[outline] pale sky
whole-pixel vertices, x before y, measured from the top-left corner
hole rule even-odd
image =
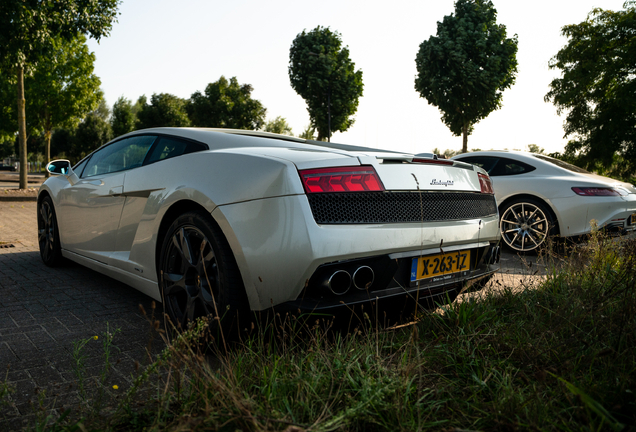
[[[454,137],[442,122],[437,108],[429,105],[414,89],[415,59],[420,43],[436,33],[437,22],[454,11],[454,0],[397,0],[390,2],[354,0],[325,0],[318,2],[279,0],[262,1],[248,0],[219,1],[201,0],[124,0],[120,7],[121,14],[110,35],[99,43],[89,40],[89,48],[96,53],[96,75],[100,77],[109,107],[122,95],[134,102],[141,94],[170,93],[186,99],[223,75],[254,86],[252,96],[265,104],[268,120],[282,115],[292,127],[295,134],[300,133],[309,123],[305,102],[290,86],[288,74],[289,49],[294,38],[305,29],[310,30],[320,25],[339,32],[357,68],[363,71],[364,93],[360,101],[355,123],[347,132],[333,134],[331,141],[415,153],[431,151],[434,147],[461,149],[461,137]],[[536,0],[531,2],[516,0],[493,0],[498,13],[498,23],[506,25],[509,36],[517,34],[519,39],[517,80],[515,85],[504,92],[502,108],[477,124],[468,141],[468,149],[527,149],[527,144],[538,144],[549,152],[562,151],[566,141],[563,137],[563,117],[557,116],[555,107],[543,100],[551,80],[558,75],[558,71],[548,69],[548,62],[567,41],[560,34],[561,26],[582,22],[591,10],[597,7],[614,10],[622,9],[623,0]]]

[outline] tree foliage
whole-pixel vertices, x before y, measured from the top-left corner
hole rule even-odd
[[[310,123],[298,136],[298,138],[301,138],[309,140],[316,140],[315,129]]]
[[[102,98],[100,87],[101,81],[93,72],[95,58],[94,53],[89,52],[85,37],[82,35],[69,41],[60,38],[54,39],[49,55],[40,60],[31,77],[25,79],[27,110],[31,124],[44,133],[46,160],[50,161],[50,145],[53,128],[68,127],[78,124],[88,113],[97,108]]]
[[[119,0],[1,0],[0,5],[0,67],[16,75],[17,112],[20,147],[20,164],[25,167],[27,154],[24,76],[43,58],[49,55],[54,48],[54,41],[58,38],[69,41],[81,34],[89,35],[97,40],[109,34],[113,22],[116,18]],[[20,188],[27,188],[26,170],[20,170]]]
[[[113,136],[109,121],[109,116],[110,112],[103,98],[96,109],[87,115],[81,123],[77,127],[71,141],[72,144],[69,156],[78,161],[91,152],[111,140]]]
[[[134,130],[135,128],[137,117],[137,111],[131,101],[122,96],[113,104],[111,120],[111,126],[113,134],[116,137],[125,134]]]
[[[155,94],[151,96],[149,105],[145,96],[141,96],[138,102],[139,106],[139,111],[137,114],[137,128],[142,129],[156,127],[181,127],[190,126],[190,122],[187,115],[186,108],[187,101],[174,95],[166,93]]]
[[[264,129],[265,132],[269,132],[274,133],[286,135],[293,135],[291,126],[287,123],[286,119],[281,116],[278,116],[274,119],[266,122]]]
[[[559,114],[566,114],[564,129],[566,138],[571,136],[564,153],[589,169],[609,169],[616,176],[634,175],[636,169],[636,2],[629,1],[624,4],[625,10],[617,11],[594,9],[582,23],[564,26],[561,33],[568,38],[568,43],[550,61],[549,68],[561,70],[561,77],[553,80],[545,99],[555,105]]]
[[[506,26],[496,23],[497,13],[490,0],[457,0],[455,4],[455,13],[444,17],[443,21],[437,23],[437,34],[421,44],[415,60],[418,74],[415,80],[415,88],[428,103],[438,107],[442,113],[442,120],[456,136],[463,135],[463,152],[467,152],[467,137],[472,131],[475,124],[502,106],[502,92],[514,84],[517,70],[517,35],[507,39]]]
[[[71,40],[79,34],[87,34],[98,40],[109,34],[112,24],[116,19],[119,0],[3,0],[0,4],[0,58],[3,64],[11,68],[24,67],[35,67],[41,58],[48,56],[55,40],[59,38],[67,40]]]
[[[308,32],[304,31],[295,38],[290,49],[290,59],[288,71],[292,88],[306,101],[312,126],[318,130],[318,140],[329,138],[330,132],[345,131],[353,125],[354,121],[353,115],[357,112],[359,100],[363,93],[362,70],[355,70],[355,63],[350,60],[348,47],[342,47],[341,34],[319,26]]]
[[[237,78],[233,76],[229,81],[222,75],[218,81],[208,84],[203,93],[197,91],[191,95],[187,108],[188,115],[193,126],[256,130],[261,129],[265,123],[266,109],[261,102],[251,97],[253,87],[249,84],[239,84]]]

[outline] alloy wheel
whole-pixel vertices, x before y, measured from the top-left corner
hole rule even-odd
[[[550,221],[543,209],[534,204],[526,202],[519,202],[508,207],[504,212],[501,218],[500,226],[502,237],[506,244],[513,249],[520,252],[526,252],[533,251],[543,245],[550,231]]]
[[[195,321],[197,318],[209,315],[216,316],[219,312],[216,307],[220,291],[220,278],[217,260],[211,244],[203,232],[194,225],[183,225],[173,231],[164,255],[162,270],[163,274],[163,290],[164,300],[170,316],[175,320],[174,325],[183,330],[187,328],[188,323]]]
[[[54,214],[50,204],[46,199],[41,203],[38,215],[38,241],[42,259],[46,262],[51,261],[54,253],[56,233],[55,232],[56,228],[54,218]]]

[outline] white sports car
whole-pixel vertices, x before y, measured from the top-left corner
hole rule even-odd
[[[535,251],[543,245],[549,235],[559,235],[563,237],[579,236],[590,232],[592,219],[597,222],[598,226],[614,232],[628,232],[636,229],[636,186],[590,173],[583,169],[557,159],[541,154],[511,151],[480,151],[458,155],[451,159],[473,164],[486,170],[492,178],[501,217],[501,233],[505,244],[514,250],[521,252]]]
[[[173,321],[182,326],[198,316],[250,308],[253,312],[270,308],[310,311],[344,307],[373,300],[409,296],[425,300],[454,298],[465,282],[492,274],[491,264],[498,260],[500,239],[497,209],[489,177],[484,170],[465,163],[413,157],[413,155],[249,131],[182,128],[157,128],[131,132],[104,145],[71,168],[67,160],[52,161],[47,168],[54,175],[43,184],[38,195],[38,226],[41,257],[47,265],[54,265],[64,257],[115,278],[162,302]]]

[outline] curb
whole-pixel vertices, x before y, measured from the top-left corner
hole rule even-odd
[[[24,202],[33,201],[33,202],[37,201],[37,196],[3,196],[0,195],[0,202]]]

